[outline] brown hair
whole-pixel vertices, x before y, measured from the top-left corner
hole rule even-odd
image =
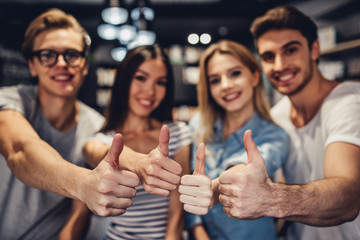
[[[172,68],[170,61],[166,52],[156,44],[153,45],[139,46],[128,52],[125,58],[118,67],[112,92],[110,103],[105,113],[106,121],[101,131],[103,132],[110,131],[123,126],[129,111],[128,103],[130,87],[134,75],[141,64],[149,60],[158,58],[162,60],[167,70],[166,94],[159,106],[151,113],[151,117],[155,118],[161,122],[173,119],[171,113],[173,105],[174,87],[174,80]]]
[[[90,47],[91,41],[89,34],[87,32],[73,16],[59,9],[54,8],[48,10],[37,17],[31,22],[25,32],[24,39],[22,46],[22,53],[26,60],[31,59],[32,55],[34,41],[37,36],[41,33],[48,30],[56,28],[71,28],[82,35],[83,43],[83,47],[85,51],[88,51]]]
[[[209,61],[215,53],[226,54],[230,54],[242,62],[253,73],[258,72],[260,76],[260,66],[253,55],[246,47],[239,43],[229,40],[222,40],[209,46],[204,52],[200,60],[200,66],[199,64],[200,74],[199,81],[197,86],[199,110],[202,120],[203,131],[198,131],[195,136],[199,142],[205,142],[213,137],[213,127],[217,118],[224,115],[224,111],[215,101],[211,96],[208,81],[208,71],[207,66]],[[261,117],[269,121],[272,121],[270,114],[270,107],[264,92],[264,86],[261,77],[258,85],[254,87],[253,101],[255,110]]]
[[[290,29],[297,30],[307,39],[310,50],[313,43],[318,37],[317,34],[317,27],[313,21],[307,16],[295,8],[290,6],[280,6],[269,10],[262,16],[259,17],[254,20],[250,28],[251,33],[255,41],[255,45],[258,38],[266,32],[274,29],[278,30],[285,29]]]

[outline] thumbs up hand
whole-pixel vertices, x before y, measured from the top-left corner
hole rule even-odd
[[[182,171],[182,167],[175,161],[168,158],[169,150],[168,146],[170,137],[169,134],[169,129],[165,124],[160,131],[159,139],[159,143],[158,147],[152,150],[149,154],[145,155],[139,160],[135,171],[140,178],[145,190],[149,193],[158,195],[163,196],[168,196],[172,190],[175,190],[180,180],[180,175]]]
[[[205,175],[205,147],[204,143],[200,143],[197,150],[196,157],[196,164],[195,169],[192,175],[186,175],[182,176],[181,180],[181,184],[179,187],[180,196],[180,200],[184,205],[184,210],[191,213],[199,215],[206,215],[211,204],[213,194],[211,186],[211,179]]]
[[[136,193],[135,187],[139,185],[139,179],[136,174],[129,171],[119,169],[118,164],[118,160],[123,148],[123,140],[121,134],[115,135],[109,151],[106,157],[99,163],[97,167],[88,174],[84,180],[79,182],[84,183],[81,189],[81,199],[88,207],[91,211],[100,216],[116,216],[125,213],[127,207],[132,206],[132,199]]]
[[[271,181],[267,173],[264,160],[258,150],[256,145],[251,136],[251,131],[247,130],[244,134],[244,144],[248,159],[248,163],[245,165],[238,165],[222,173],[219,178],[220,183],[219,186],[219,200],[223,205],[224,212],[230,217],[235,217],[233,218],[251,220],[266,216],[266,211],[272,208],[270,202],[272,190],[271,189]]]

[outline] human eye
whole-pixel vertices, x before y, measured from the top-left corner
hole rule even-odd
[[[134,79],[139,81],[144,82],[146,81],[146,77],[142,75],[136,75],[135,74]]]
[[[77,60],[81,55],[81,53],[75,50],[69,50],[64,53],[65,57],[69,60]]]
[[[291,55],[297,51],[299,49],[297,47],[293,46],[292,47],[288,47],[288,48],[284,50],[286,51],[284,51],[286,55]]]
[[[274,58],[275,58],[273,53],[272,53],[266,52],[268,53],[261,54],[261,56],[260,56],[262,61],[269,63],[270,63],[274,62]]]
[[[231,77],[236,77],[240,76],[242,72],[239,70],[235,70],[230,73]]]
[[[158,80],[156,83],[157,85],[162,86],[166,86],[167,82],[167,80],[165,79],[160,79],[162,80]]]
[[[220,82],[220,79],[217,77],[210,77],[208,80],[208,81],[210,85],[214,85]]]
[[[44,62],[51,61],[55,58],[56,58],[57,53],[55,51],[49,50],[44,50],[39,53],[39,58],[40,56],[41,61],[46,61]]]

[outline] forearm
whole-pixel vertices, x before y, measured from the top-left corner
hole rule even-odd
[[[131,148],[124,145],[123,150],[120,156],[119,157],[119,168],[125,170],[126,170],[139,174],[139,170],[137,169],[140,169],[142,165],[145,166],[146,164],[144,163],[143,165],[142,161],[145,161],[146,157],[146,155],[135,151],[131,149]]]
[[[183,208],[181,202],[179,202],[179,194],[177,189],[173,191],[172,191],[170,195],[169,204],[169,212],[168,216],[169,216],[167,227],[166,235],[165,239],[167,240],[171,240],[175,239],[179,240],[182,239],[182,232],[184,228],[184,215]]]
[[[92,168],[96,168],[97,166],[106,155],[108,152],[110,148],[111,147],[102,142],[94,140],[89,140],[91,141],[86,142],[83,147],[83,151],[82,151],[85,158],[88,163]]]
[[[14,147],[7,151],[5,156],[7,160],[8,167],[10,168],[14,175],[27,185],[43,190],[49,191],[68,197],[77,199],[79,198],[80,188],[79,179],[82,179],[90,171],[88,170],[77,166],[64,160],[51,146],[37,137],[30,137],[13,143]]]
[[[73,202],[72,211],[68,221],[64,227],[59,235],[58,240],[76,240],[85,239],[89,225],[90,221],[90,212],[87,207],[86,205],[79,201],[75,200]]]
[[[212,192],[213,192],[210,208],[211,208],[217,204],[218,202],[219,204],[219,197],[220,193],[219,191],[219,187],[220,181],[219,183],[219,178],[215,178],[217,179],[213,179],[211,183]]]
[[[194,239],[199,240],[210,240],[210,238],[207,233],[203,225],[201,224],[197,224],[199,225],[195,225],[192,229],[193,234],[194,238]]]
[[[340,224],[344,222],[353,220],[359,214],[359,202],[360,196],[355,183],[341,177],[334,177],[312,182],[305,185],[287,185],[279,183],[271,183],[272,187],[268,197],[269,201],[267,205],[269,210],[265,215],[270,216],[274,216],[279,218],[283,218],[287,220],[300,222],[306,224],[316,226],[330,226]]]

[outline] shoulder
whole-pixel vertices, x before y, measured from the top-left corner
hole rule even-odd
[[[0,96],[13,96],[15,95],[23,97],[30,97],[35,98],[33,97],[37,96],[37,86],[35,85],[30,85],[20,84],[18,85],[9,86],[1,87],[0,90]]]
[[[199,127],[201,123],[202,119],[201,120],[201,115],[198,111],[190,120],[189,122],[189,126],[191,129],[195,129]]]
[[[180,148],[191,143],[192,139],[192,137],[189,126],[184,122],[178,121],[177,122],[173,122],[165,123],[169,128],[170,134],[170,138],[169,147],[170,145],[174,145],[179,146],[175,148]]]
[[[255,138],[259,137],[260,138],[265,139],[268,141],[272,139],[279,141],[285,142],[288,141],[288,137],[284,129],[278,125],[272,122],[270,122],[264,119],[260,118],[260,123],[253,133],[254,137]]]
[[[325,99],[321,108],[322,115],[331,116],[335,114],[338,118],[338,114],[347,112],[351,113],[356,114],[357,110],[360,106],[360,82],[346,81],[348,82],[343,82],[333,89],[330,93]]]
[[[184,130],[186,130],[190,127],[184,122],[180,121],[175,121],[177,122],[169,122],[165,123],[169,128],[170,132],[176,132]]]
[[[24,114],[27,112],[32,112],[36,106],[37,102],[37,85],[30,85],[18,84],[20,85],[9,86],[0,88],[0,109],[10,109],[18,111]]]
[[[78,102],[80,109],[80,120],[78,121],[85,122],[83,121],[87,122],[87,125],[91,125],[95,127],[96,129],[100,129],[100,128],[103,124],[105,120],[104,116],[94,109],[92,108],[80,101],[78,101]]]
[[[341,83],[334,88],[330,93],[325,100],[325,102],[330,101],[334,102],[350,100],[354,101],[358,103],[360,100],[360,82],[351,81],[347,81]]]
[[[287,125],[290,120],[290,108],[291,104],[290,100],[286,95],[279,100],[279,102],[272,107],[270,112],[272,118],[275,123],[281,126]]]

